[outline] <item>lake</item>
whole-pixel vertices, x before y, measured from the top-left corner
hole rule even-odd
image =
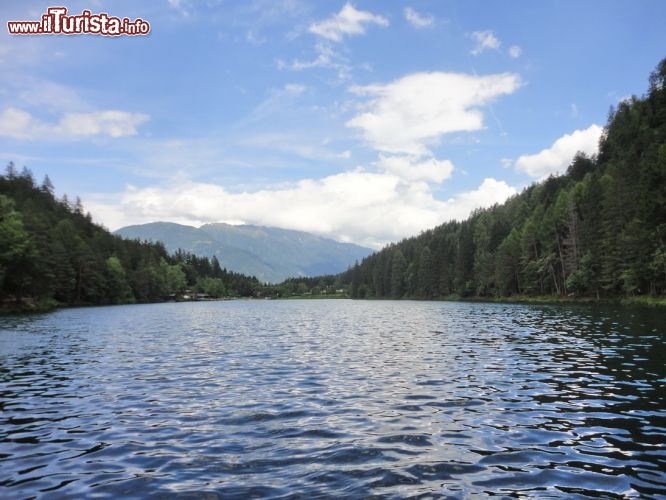
[[[274,301],[249,300],[68,309],[44,315],[0,318],[0,498],[341,498],[479,498],[491,496],[530,498],[657,498],[666,495],[666,318],[665,311],[604,306],[548,306],[438,302],[319,300]]]

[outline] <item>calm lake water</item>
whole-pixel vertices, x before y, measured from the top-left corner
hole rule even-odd
[[[509,305],[434,302],[315,300],[309,301],[244,301],[167,304],[62,310],[48,315],[0,318],[0,498],[249,498],[319,498],[362,497],[479,498],[491,496],[530,498],[663,498],[666,493],[666,316],[663,311],[625,308]]]

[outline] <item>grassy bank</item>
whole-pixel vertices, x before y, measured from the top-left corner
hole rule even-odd
[[[666,307],[666,297],[664,296],[657,297],[645,296],[639,296],[635,297],[629,297],[621,299],[620,303],[624,305],[636,305],[652,307]]]

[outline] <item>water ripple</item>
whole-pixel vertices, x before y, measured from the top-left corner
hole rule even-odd
[[[127,498],[322,498],[357,497],[472,498],[493,496],[531,498],[659,498],[666,495],[666,334],[663,312],[633,309],[410,302],[292,301],[236,301],[60,310],[50,315],[0,318],[0,498],[122,497]]]

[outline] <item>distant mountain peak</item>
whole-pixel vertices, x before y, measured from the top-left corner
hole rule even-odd
[[[200,228],[176,223],[159,221],[145,224],[126,226],[114,232],[124,238],[154,241],[161,241],[170,253],[180,249],[202,256],[217,257],[221,265],[229,270],[255,276],[265,282],[276,283],[290,277],[337,274],[372,253],[371,249],[350,243],[339,242],[332,239],[297,230],[247,224],[235,225],[223,222],[203,224]]]

